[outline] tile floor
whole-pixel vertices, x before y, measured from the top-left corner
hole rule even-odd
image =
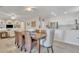
[[[0,53],[25,53],[24,51],[20,51],[20,49],[18,49],[16,45],[14,44],[14,38],[0,39]],[[58,42],[56,41],[54,42],[54,53],[79,53],[79,46],[71,45],[70,44],[66,44],[66,43]],[[42,53],[47,53],[47,49],[46,48],[41,47],[41,51]],[[35,48],[32,51],[32,53],[37,53],[39,51]],[[50,52],[51,52],[51,49]],[[27,53],[27,52],[26,53]]]

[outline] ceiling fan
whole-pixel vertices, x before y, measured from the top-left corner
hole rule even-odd
[[[25,7],[25,9],[23,10],[28,11],[32,11],[36,9],[36,7]]]

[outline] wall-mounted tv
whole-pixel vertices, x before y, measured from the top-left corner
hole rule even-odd
[[[6,28],[13,28],[13,25],[6,25]]]

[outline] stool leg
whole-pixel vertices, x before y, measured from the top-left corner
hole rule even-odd
[[[23,49],[23,47],[21,47],[21,52]]]
[[[51,49],[52,53],[54,53],[53,48],[51,45]]]
[[[47,48],[47,52],[49,53],[49,48]]]
[[[21,47],[21,51],[22,51],[24,47],[24,42]]]
[[[27,51],[25,48],[25,53]]]
[[[32,51],[32,43],[31,46],[29,50],[29,53],[33,52]]]
[[[18,46],[18,43],[15,44]]]
[[[15,43],[16,45],[16,42]]]
[[[28,53],[31,53],[31,49],[30,52]]]
[[[38,53],[40,53],[40,47],[41,49],[40,44],[40,40],[37,40],[37,45]]]
[[[18,44],[18,49],[20,47]]]

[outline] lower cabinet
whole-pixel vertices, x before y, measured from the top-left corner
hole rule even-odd
[[[14,37],[14,32],[10,32],[4,31],[6,32],[0,32],[0,38],[7,38]]]
[[[79,47],[79,30],[67,30],[65,33],[65,38],[64,39],[66,43],[75,44],[73,45],[78,45]]]
[[[1,39],[2,38],[7,38],[7,32],[0,32]]]
[[[79,46],[79,30],[55,30],[55,40],[58,41],[70,44]]]

